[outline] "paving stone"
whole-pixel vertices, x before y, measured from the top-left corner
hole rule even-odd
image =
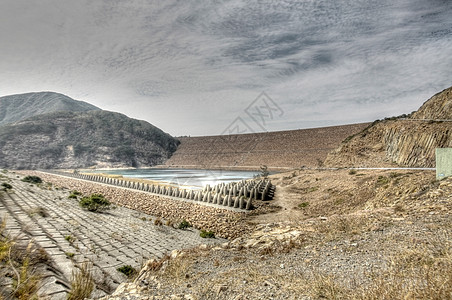
[[[151,222],[141,220],[142,217],[151,218],[148,215],[120,207],[105,214],[93,213],[82,210],[73,200],[67,198],[69,191],[50,191],[28,186],[18,181],[16,194],[0,201],[0,209],[10,214],[8,224],[11,233],[18,234],[25,228],[18,222],[20,221],[36,239],[39,244],[45,248],[55,261],[56,265],[69,281],[74,265],[90,259],[109,276],[105,280],[112,286],[116,286],[127,279],[116,270],[118,266],[129,264],[138,267],[145,259],[160,257],[174,249],[198,245],[207,242],[199,237],[198,231],[192,229],[183,231],[164,226],[156,226]],[[37,215],[32,218],[28,215],[27,209],[41,207],[46,209],[49,215],[46,219]],[[71,236],[77,238],[72,246],[64,237]],[[74,253],[73,261],[65,256],[65,252]],[[35,193],[26,192],[26,189],[32,189]]]

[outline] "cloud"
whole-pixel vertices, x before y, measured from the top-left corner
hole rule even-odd
[[[134,0],[74,1],[44,0],[37,3],[21,0],[3,0],[0,4],[0,95],[42,90],[54,90],[109,110],[120,111],[132,117],[144,119],[174,135],[220,134],[264,90],[286,111],[283,118],[268,124],[268,130],[290,129],[366,121],[407,112],[418,108],[429,96],[451,85],[450,79],[452,42],[452,3],[448,1],[399,0],[395,1],[274,1],[270,2],[234,0],[226,1],[154,1]]]

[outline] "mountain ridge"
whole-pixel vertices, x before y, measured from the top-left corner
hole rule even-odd
[[[36,115],[59,111],[82,111],[99,110],[101,109],[89,103],[82,101],[73,99],[63,94],[47,91],[42,92],[32,92],[28,93],[11,95],[0,97],[0,126],[5,124],[12,123],[23,120]]]

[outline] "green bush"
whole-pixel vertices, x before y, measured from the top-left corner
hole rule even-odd
[[[82,193],[75,190],[73,190],[72,192],[71,190],[71,194],[67,197],[70,199],[77,199],[79,195],[80,197],[82,194]]]
[[[188,222],[189,221],[184,220],[179,224],[178,228],[181,229],[185,229],[193,226]]]
[[[201,230],[200,235],[200,237],[205,238],[215,238],[215,236],[214,232],[210,231]]]
[[[300,208],[304,208],[310,205],[309,204],[308,202],[303,202],[299,204],[298,207]]]
[[[131,277],[137,272],[133,267],[129,265],[127,265],[117,268],[117,270],[125,275],[130,278]]]
[[[379,176],[376,182],[376,187],[379,187],[387,185],[390,181],[391,180],[387,177],[383,176]]]
[[[109,200],[105,198],[102,194],[93,194],[89,197],[84,197],[80,200],[79,204],[82,208],[93,212],[101,210],[109,209],[109,208],[111,204]]]
[[[29,175],[25,177],[22,180],[22,181],[31,183],[36,184],[42,183],[42,179],[40,177],[36,176]]]
[[[7,183],[2,183],[1,186],[2,186],[4,191],[6,191],[13,188],[12,185],[11,185]]]

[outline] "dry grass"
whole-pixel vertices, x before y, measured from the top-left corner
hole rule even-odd
[[[452,299],[452,248],[450,242],[443,242],[449,238],[439,237],[417,248],[402,251],[387,258],[388,265],[382,272],[367,274],[366,278],[359,278],[356,274],[347,281],[313,270],[310,276],[301,276],[297,278],[286,278],[287,282],[293,282],[284,288],[300,295],[306,295],[314,299],[336,299],[367,300],[420,299],[443,300]]]
[[[39,216],[45,218],[50,216],[47,210],[48,209],[46,209],[42,207],[36,207],[28,210],[27,212],[31,217],[35,216]]]
[[[355,299],[364,299],[368,300],[387,299],[452,299],[452,249],[450,244],[444,243],[438,239],[428,246],[424,246],[417,249],[407,250],[391,257],[389,267],[385,272],[374,275],[371,285],[356,292]]]
[[[19,276],[13,281],[14,295],[17,299],[23,300],[34,299],[38,299],[36,293],[38,289],[40,282],[40,277],[34,273],[34,271],[30,265],[30,259],[27,252],[27,255],[24,260],[20,268]]]
[[[345,215],[333,216],[327,219],[326,221],[320,222],[314,225],[316,232],[322,234],[322,238],[324,242],[339,240],[345,237],[356,236],[361,234],[372,230],[378,228],[387,227],[391,225],[390,221],[385,219],[381,218],[370,217],[369,215],[361,214],[351,214],[349,215]]]
[[[147,269],[153,272],[159,271],[161,269],[165,262],[166,262],[170,259],[170,255],[166,255],[161,258],[162,259],[157,260],[153,259],[148,262],[146,268],[147,266]]]
[[[180,256],[173,259],[168,260],[168,264],[165,269],[164,276],[165,279],[176,283],[177,284],[179,284],[184,281],[187,277],[188,271],[192,268],[193,262],[192,258],[186,257],[182,257]]]
[[[6,223],[6,219],[4,217],[0,225],[0,262],[2,262],[6,259],[8,258],[13,242],[8,236],[5,232]]]
[[[0,227],[0,264],[4,272],[11,274],[13,280],[11,286],[3,286],[0,292],[8,298],[13,297],[17,299],[37,299],[36,293],[39,287],[41,277],[36,273],[34,265],[47,260],[47,256],[43,256],[39,250],[34,244],[30,243],[25,247],[19,247],[15,241],[6,233],[6,219],[3,217]]]
[[[72,275],[71,288],[70,292],[67,299],[70,300],[82,300],[89,297],[94,289],[94,282],[92,272],[92,264],[88,262],[83,262],[80,266],[78,271],[73,271]]]

